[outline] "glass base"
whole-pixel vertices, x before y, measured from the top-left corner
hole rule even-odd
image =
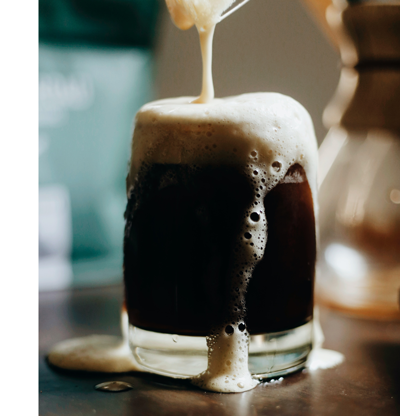
[[[160,333],[144,330],[130,324],[129,335],[130,345],[136,362],[142,370],[157,374],[174,378],[189,378],[202,372],[207,369],[207,349],[205,337],[185,336]],[[249,370],[256,378],[268,378],[286,375],[296,371],[304,367],[312,348],[313,332],[313,322],[311,321],[306,324],[296,328],[280,332],[250,336],[249,355]]]

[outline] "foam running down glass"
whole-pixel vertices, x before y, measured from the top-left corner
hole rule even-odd
[[[150,103],[137,117],[132,152],[131,170],[127,178],[128,199],[124,247],[124,269],[126,302],[130,325],[130,342],[136,360],[145,370],[174,377],[191,377],[207,369],[207,350],[206,337],[216,328],[225,327],[225,331],[247,331],[250,336],[249,351],[249,371],[263,378],[285,374],[303,367],[312,346],[313,293],[316,247],[313,188],[315,177],[310,184],[307,174],[314,176],[313,164],[309,162],[309,154],[316,155],[316,144],[309,148],[297,136],[301,133],[313,136],[305,110],[293,100],[277,94],[255,94],[265,107],[264,120],[260,114],[258,124],[264,125],[263,138],[257,132],[250,140],[245,131],[253,116],[244,115],[240,121],[217,113],[232,111],[224,102],[209,104],[215,115],[203,117],[198,105],[190,105],[189,111],[179,102],[167,103],[164,112],[162,104]],[[235,108],[250,112],[255,98],[251,96],[232,103]],[[245,249],[255,259],[253,263],[246,258],[241,262]],[[272,116],[276,125],[268,125]],[[289,150],[284,155],[283,146]]]

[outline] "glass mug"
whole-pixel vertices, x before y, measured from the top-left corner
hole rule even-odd
[[[177,378],[189,378],[207,369],[207,334],[227,320],[226,311],[232,300],[230,270],[235,257],[234,243],[250,200],[254,199],[252,186],[244,173],[245,166],[233,159],[219,157],[218,163],[197,161],[193,163],[177,159],[173,161],[163,153],[162,142],[153,146],[152,153],[158,155],[140,163],[132,175],[132,168],[127,180],[128,198],[124,244],[124,268],[125,298],[129,319],[129,339],[135,360],[144,371]],[[245,294],[245,323],[250,336],[249,347],[249,372],[260,377],[270,377],[287,374],[304,367],[313,344],[313,296],[316,254],[316,237],[313,199],[308,179],[304,170],[299,164],[292,164],[287,170],[282,180],[261,201],[268,224],[268,239],[263,256],[254,269]],[[250,213],[251,221],[259,221],[256,213]],[[183,140],[179,154],[185,154],[185,144]],[[221,151],[210,147],[210,154]],[[133,156],[136,147],[134,135]]]

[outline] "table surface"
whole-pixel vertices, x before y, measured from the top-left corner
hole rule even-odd
[[[88,415],[113,416],[126,415],[203,415],[233,416],[246,415],[288,415],[292,416],[313,415],[319,416],[340,415],[380,415],[389,416],[400,415],[400,322],[369,321],[349,317],[321,308],[321,321],[326,339],[324,347],[344,353],[346,359],[344,363],[333,369],[311,371],[307,370],[288,376],[279,384],[261,384],[251,391],[239,394],[223,394],[200,391],[184,382],[147,374],[127,373],[122,375],[63,371],[49,367],[46,361],[46,354],[54,343],[70,338],[94,334],[119,334],[119,313],[122,297],[122,286],[47,293],[40,294],[39,373],[39,407],[41,416]],[[117,393],[98,392],[93,388],[96,384],[111,380],[129,381],[135,388],[128,391]]]

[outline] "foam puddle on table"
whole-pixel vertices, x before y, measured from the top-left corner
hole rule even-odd
[[[99,335],[90,335],[85,337],[75,338],[60,342],[53,347],[48,356],[48,359],[51,364],[59,368],[70,370],[92,372],[119,373],[143,371],[143,369],[137,364],[129,347],[128,334],[128,317],[125,309],[121,314],[121,323],[122,337],[117,336]],[[315,328],[316,337],[315,342],[316,346],[310,354],[307,365],[308,371],[323,370],[335,367],[343,363],[344,357],[342,353],[326,349],[321,348],[323,340],[323,335],[318,323],[316,323]],[[284,379],[281,377],[276,380],[272,379],[262,384],[281,383]],[[259,383],[259,379],[245,380],[255,385]],[[313,321],[318,322],[318,313]],[[241,379],[236,381],[241,384]]]
[[[85,337],[75,338],[63,341],[57,344],[53,347],[48,355],[48,361],[53,365],[60,368],[69,370],[93,372],[118,373],[137,371],[142,371],[135,361],[129,345],[128,334],[128,329],[129,325],[127,312],[124,309],[121,313],[121,325],[122,337],[118,336],[100,335],[90,335]]]

